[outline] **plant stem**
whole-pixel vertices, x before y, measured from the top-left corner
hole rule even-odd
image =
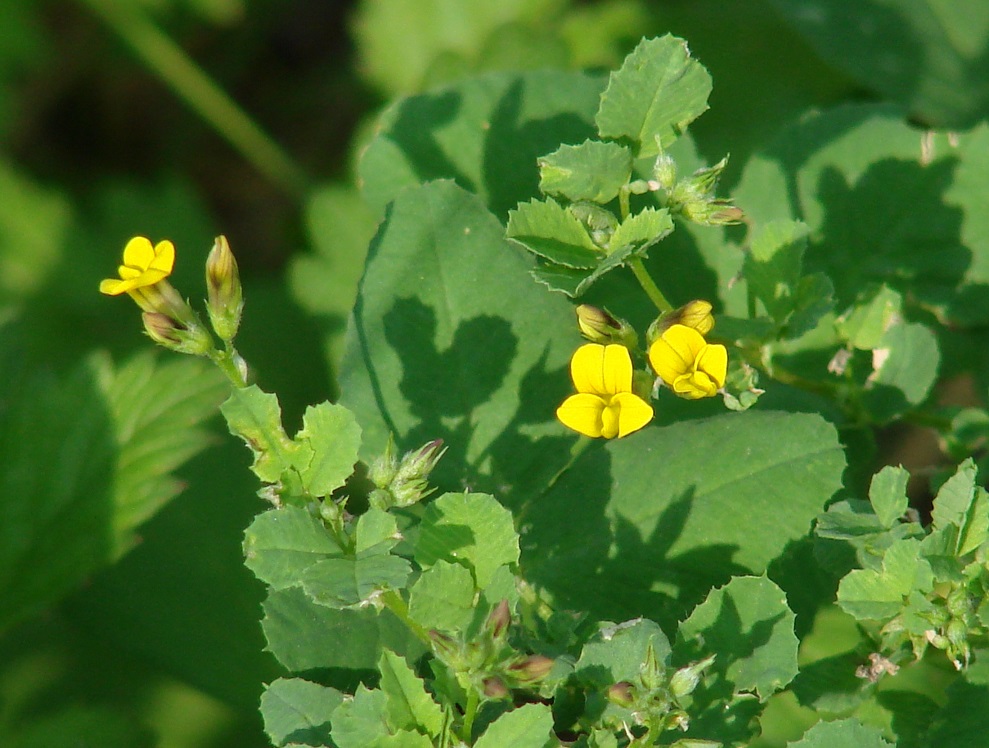
[[[243,388],[247,386],[247,382],[236,362],[241,358],[234,348],[228,346],[226,350],[215,350],[208,355],[210,359],[224,374],[233,385],[238,388]]]
[[[479,697],[476,688],[468,688],[468,700],[465,710],[463,727],[461,736],[466,743],[470,744],[473,724],[479,704]]]
[[[639,283],[650,299],[661,313],[672,311],[673,307],[660,290],[646,270],[641,258],[635,257],[629,260],[629,265],[632,271]]]
[[[188,57],[182,49],[147,18],[134,2],[118,0],[80,0],[107,23],[152,71],[266,177],[294,196],[303,197],[308,189],[308,180],[302,168],[275,142],[218,86]]]

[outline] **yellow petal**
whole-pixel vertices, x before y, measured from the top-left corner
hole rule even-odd
[[[585,344],[576,350],[571,361],[571,376],[578,392],[604,396],[631,391],[632,377],[632,362],[626,347],[619,345]]]
[[[672,383],[671,387],[676,394],[687,399],[698,399],[715,395],[717,392],[718,386],[703,372],[699,371],[695,371],[683,375],[679,377]]]
[[[150,240],[145,237],[138,236],[131,239],[124,248],[123,257],[123,264],[142,271],[148,268],[155,257],[155,252],[151,244]]]
[[[620,405],[612,399],[603,409],[601,413],[601,436],[608,439],[616,437],[619,433]]]
[[[620,438],[640,429],[649,423],[653,418],[654,410],[645,400],[632,393],[619,393],[613,397],[612,404],[619,406],[618,429],[617,436]]]
[[[707,374],[715,382],[715,389],[719,389],[724,386],[727,370],[727,351],[724,345],[717,344],[708,344],[700,354],[697,360],[697,369]]]
[[[672,387],[677,378],[693,370],[696,357],[706,345],[703,336],[694,329],[676,323],[663,332],[662,336],[653,343],[649,350],[649,361],[657,375],[668,385]]]
[[[602,412],[605,407],[604,401],[595,394],[580,393],[568,397],[559,407],[556,412],[557,418],[567,427],[587,436],[598,437],[602,435]]]
[[[123,293],[129,289],[130,285],[127,281],[123,281],[118,279],[106,279],[101,281],[99,289],[101,293],[109,295],[118,295]]]
[[[175,249],[173,243],[167,240],[163,240],[154,247],[154,258],[147,268],[162,272],[161,278],[167,277],[172,271],[174,265],[175,253]]]

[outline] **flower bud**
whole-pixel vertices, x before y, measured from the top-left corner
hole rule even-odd
[[[511,622],[511,610],[507,599],[502,599],[489,614],[487,621],[487,628],[494,639],[499,639],[506,632],[508,627]]]
[[[225,236],[217,237],[206,261],[206,280],[208,293],[207,308],[213,329],[221,340],[228,342],[235,337],[240,324],[243,307],[243,295],[236,261]]]
[[[612,685],[607,689],[606,698],[612,703],[625,708],[630,708],[634,703],[634,688],[633,684],[627,681],[622,681]]]
[[[647,340],[651,344],[673,325],[678,324],[697,330],[702,336],[706,336],[715,325],[711,303],[705,300],[694,300],[670,312],[664,313],[651,324],[647,331]]]
[[[505,668],[507,673],[520,683],[527,684],[537,683],[546,677],[555,665],[554,659],[541,655],[531,655]]]
[[[142,317],[146,333],[153,341],[166,348],[181,353],[200,356],[205,355],[213,348],[213,343],[205,329],[198,325],[188,327],[167,315],[159,312],[143,312]]]
[[[626,322],[611,315],[607,310],[587,304],[581,304],[576,307],[575,311],[580,332],[587,339],[592,342],[601,344],[616,343],[634,349],[637,344],[637,337],[633,328]]]
[[[653,169],[653,176],[659,187],[664,190],[670,190],[676,182],[677,171],[675,162],[671,156],[665,152],[661,152],[657,157]]]
[[[501,699],[506,698],[510,695],[510,690],[501,679],[496,676],[491,676],[486,678],[482,681],[483,695],[490,699]]]
[[[692,693],[697,686],[703,673],[715,661],[715,656],[711,655],[703,660],[689,665],[679,669],[674,673],[670,680],[670,691],[675,698],[679,699]]]

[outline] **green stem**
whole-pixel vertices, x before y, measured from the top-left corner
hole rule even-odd
[[[379,599],[385,607],[403,623],[409,628],[411,632],[425,644],[431,647],[432,641],[429,632],[410,617],[408,611],[408,606],[399,594],[393,590],[389,590],[382,593]]]
[[[660,312],[663,313],[672,311],[673,307],[660,290],[646,270],[641,258],[635,257],[629,260],[629,265],[640,285]]]
[[[236,362],[241,358],[232,347],[228,346],[226,350],[214,350],[212,353],[208,354],[210,359],[224,374],[233,385],[238,388],[243,388],[247,386],[247,382]]]
[[[300,166],[245,114],[243,110],[194,63],[181,48],[148,19],[134,2],[118,0],[80,0],[105,21],[151,70],[266,177],[294,196],[303,197],[308,189],[308,179]]]
[[[471,735],[474,721],[479,705],[479,696],[476,688],[468,688],[468,700],[465,710],[463,728],[461,738],[469,745],[471,742]]]

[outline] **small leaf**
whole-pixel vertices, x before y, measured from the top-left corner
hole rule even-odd
[[[882,621],[897,615],[904,607],[904,598],[914,590],[929,591],[933,584],[933,573],[929,564],[920,554],[920,542],[915,539],[898,540],[890,546],[883,559],[881,572],[863,568],[852,571],[841,580],[838,590],[838,603],[841,608],[857,619]]]
[[[260,709],[266,733],[275,745],[280,746],[290,743],[318,746],[327,745],[330,737],[330,715],[343,701],[343,694],[335,689],[323,686],[300,678],[279,678],[265,688],[260,701]]]
[[[871,350],[879,347],[884,334],[900,317],[903,302],[901,294],[884,284],[873,287],[859,296],[852,310],[837,320],[836,327],[840,335],[853,347],[863,350]]]
[[[386,721],[387,707],[387,695],[381,690],[370,690],[361,684],[352,698],[344,701],[335,709],[331,717],[332,728],[331,735],[334,744],[339,748],[367,748],[376,744],[379,739],[387,737],[391,732]]]
[[[659,146],[665,149],[685,130],[688,125],[708,108],[707,101],[712,87],[710,75],[699,63],[691,59],[685,42],[681,39],[668,35],[657,39],[643,40],[625,60],[621,68],[610,76],[608,85],[601,97],[600,107],[595,119],[600,135],[618,140],[629,138],[637,147],[636,157],[641,158],[659,155]]]
[[[220,407],[232,434],[243,439],[254,454],[253,472],[265,483],[275,483],[298,464],[311,461],[311,450],[308,445],[301,447],[288,438],[284,431],[281,420],[281,413],[277,398],[274,394],[262,392],[255,384],[245,388],[236,388]]]
[[[807,241],[808,227],[801,222],[777,220],[762,225],[755,233],[744,266],[744,275],[753,294],[762,302],[770,316],[781,325],[796,306],[797,287],[802,271],[803,256]]]
[[[734,577],[727,585],[712,591],[679,627],[674,652],[676,661],[681,665],[701,659],[707,653],[718,653],[711,672],[721,673],[736,694],[741,691],[756,692],[762,701],[789,683],[797,674],[797,653],[798,641],[794,632],[795,616],[788,606],[784,592],[767,577]]]
[[[877,516],[884,527],[890,528],[903,516],[908,507],[908,500],[906,489],[910,473],[901,467],[886,466],[873,477],[870,487],[869,494],[870,501]]]
[[[386,511],[372,507],[358,518],[355,527],[355,552],[359,558],[387,554],[400,540],[395,517]]]
[[[326,402],[307,408],[303,418],[303,427],[296,436],[296,441],[308,444],[312,457],[308,464],[299,466],[303,486],[309,494],[315,497],[327,496],[344,484],[353,471],[361,441],[361,431],[353,414],[343,406]]]
[[[940,361],[940,353],[936,336],[928,327],[917,323],[902,323],[890,327],[882,336],[879,347],[874,351],[873,360],[875,369],[869,380],[863,399],[875,419],[885,422],[925,400],[936,380]]]
[[[535,200],[520,204],[509,213],[507,236],[517,241],[534,253],[552,262],[566,267],[591,269],[596,266],[603,256],[603,251],[594,244],[585,228],[578,218],[554,200],[548,199],[544,201]]]
[[[451,633],[465,631],[473,618],[474,608],[475,585],[470,570],[459,564],[445,562],[441,560],[436,562],[434,566],[424,571],[411,588],[409,594],[409,616],[422,627]]]
[[[573,202],[587,200],[603,205],[616,197],[620,189],[628,183],[632,169],[632,155],[628,148],[617,143],[588,140],[577,146],[563,145],[555,152],[539,160],[540,178],[540,188],[544,194],[560,195]]]
[[[893,744],[889,743],[883,738],[881,730],[875,727],[865,725],[853,718],[827,722],[819,722],[809,729],[799,741],[786,743],[788,748],[893,748]]]
[[[637,619],[619,624],[605,624],[584,646],[575,668],[576,676],[589,685],[604,688],[614,683],[635,678],[639,673],[650,646],[659,662],[664,663],[668,661],[671,650],[669,642],[659,625],[647,619]]]
[[[285,506],[259,514],[245,532],[244,549],[246,566],[261,580],[276,590],[301,584],[302,573],[310,566],[331,556],[339,555],[343,552],[333,537],[320,520],[305,509],[291,506]]]
[[[674,227],[672,219],[666,209],[660,209],[647,208],[629,217],[618,226],[612,235],[609,246],[609,253],[613,254],[629,248],[633,249],[637,254],[642,253],[649,247],[660,241],[672,232]]]
[[[943,528],[950,524],[960,527],[966,514],[971,508],[975,495],[977,469],[972,459],[968,458],[958,466],[954,475],[941,486],[935,498],[932,513],[933,527],[937,529]]]
[[[518,563],[519,553],[518,535],[515,530],[513,516],[490,495],[478,493],[447,493],[429,505],[423,517],[415,550],[415,560],[424,567],[431,566],[440,560],[469,564],[474,571],[477,587],[482,588],[487,586],[499,566]]]
[[[389,723],[393,728],[426,731],[430,736],[437,737],[443,728],[444,716],[440,707],[427,692],[421,679],[416,676],[403,657],[385,649],[379,661],[380,683],[381,690],[388,696],[387,712]]]
[[[405,559],[392,555],[372,555],[367,557],[349,558],[330,558],[308,567],[302,574],[301,581],[306,594],[317,603],[331,607],[342,607],[364,603],[377,590],[388,588],[403,588],[412,570],[410,563]]]
[[[506,713],[496,719],[474,743],[474,748],[505,748],[509,745],[513,748],[545,748],[556,743],[552,738],[553,717],[549,707],[542,704],[528,704]]]

